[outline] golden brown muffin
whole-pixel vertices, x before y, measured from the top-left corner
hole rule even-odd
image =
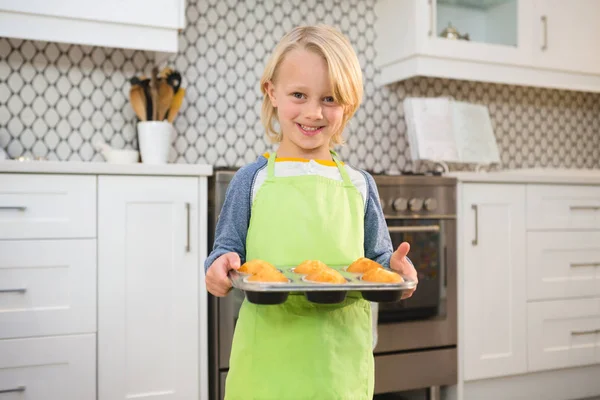
[[[380,264],[365,257],[361,257],[348,266],[347,271],[355,273],[364,273],[373,269],[384,268]]]
[[[347,282],[345,278],[337,271],[328,267],[323,269],[319,269],[309,274],[305,278],[306,280],[311,281],[325,283],[342,284]]]
[[[276,269],[273,270],[266,268],[261,271],[253,275],[246,280],[252,282],[282,282],[286,283],[290,281],[286,276]]]
[[[295,266],[294,272],[300,274],[309,274],[320,269],[324,269],[329,267],[324,263],[318,260],[307,260],[299,264],[296,268]]]
[[[371,282],[386,283],[399,283],[403,282],[403,278],[397,273],[392,271],[381,268],[376,268],[368,271],[363,274],[362,280]]]
[[[256,274],[266,269],[274,271],[278,270],[271,264],[263,260],[256,259],[254,260],[248,261],[241,266],[238,270],[238,272],[249,274]]]

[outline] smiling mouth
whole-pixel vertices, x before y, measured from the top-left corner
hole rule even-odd
[[[324,127],[323,126],[317,127],[313,127],[300,124],[296,123],[296,124],[302,133],[306,136],[314,136],[322,131]]]

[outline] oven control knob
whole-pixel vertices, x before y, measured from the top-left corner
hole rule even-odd
[[[423,206],[423,200],[418,198],[413,198],[409,200],[408,205],[409,210],[414,211],[412,212],[417,212],[421,210]]]
[[[408,201],[404,198],[398,198],[394,200],[392,205],[394,210],[397,211],[404,211],[406,210],[408,205]]]
[[[437,208],[437,200],[434,198],[427,198],[424,202],[423,206],[425,210],[431,211],[435,211]]]

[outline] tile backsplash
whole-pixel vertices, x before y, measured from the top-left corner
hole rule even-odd
[[[179,37],[180,51],[168,59],[167,64],[182,72],[186,97],[175,123],[177,134],[170,157],[174,163],[207,163],[219,166],[239,166],[252,161],[270,146],[265,138],[259,116],[261,98],[258,84],[267,56],[283,33],[296,25],[322,23],[334,24],[349,37],[359,56],[365,79],[365,100],[345,133],[347,144],[339,149],[343,158],[356,166],[376,171],[411,168],[412,164],[406,138],[402,100],[408,96],[451,96],[458,100],[484,104],[489,108],[503,166],[508,168],[541,166],[591,168],[600,168],[600,94],[426,78],[418,78],[384,87],[376,87],[377,72],[373,62],[375,55],[374,0],[263,0],[246,1],[188,0],[186,27]],[[104,141],[117,148],[136,148],[135,116],[128,101],[129,77],[150,72],[153,54],[147,52],[0,38],[0,145],[13,158],[23,155],[42,156],[48,159],[98,161],[104,160],[93,144],[97,141]]]

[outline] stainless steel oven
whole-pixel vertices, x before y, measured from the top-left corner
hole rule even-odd
[[[379,192],[380,199],[394,248],[404,241],[412,245],[408,256],[416,268],[420,283],[411,298],[400,302],[379,304],[378,341],[374,350],[376,370],[375,393],[384,393],[431,387],[430,393],[436,393],[439,386],[457,383],[457,377],[456,254],[456,179],[439,176],[398,176],[374,175]]]
[[[419,277],[419,285],[412,298],[395,303],[378,303],[378,341],[374,351],[376,371],[375,384],[375,394],[430,387],[434,389],[440,386],[457,382],[456,340],[456,211],[455,180],[444,177],[391,176],[375,175],[375,179],[394,248],[404,241],[411,243],[409,257],[416,267]],[[209,294],[209,358],[210,400],[223,400],[225,380],[228,372],[232,338],[240,307],[244,297],[242,292],[235,290],[226,297],[216,298]],[[212,248],[217,219],[224,200],[227,187],[235,171],[217,169],[209,181],[209,238],[208,249]]]

